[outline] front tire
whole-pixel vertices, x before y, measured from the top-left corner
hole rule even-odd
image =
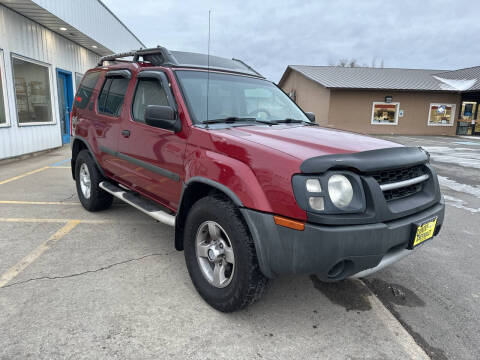
[[[254,244],[246,226],[237,208],[229,201],[220,197],[209,197],[201,199],[193,205],[189,212],[185,225],[184,238],[184,250],[187,267],[194,286],[205,301],[214,308],[223,312],[231,312],[241,309],[258,300],[264,292],[268,280],[261,272],[259,267]]]
[[[81,203],[86,210],[93,212],[108,209],[112,204],[113,200],[113,196],[100,188],[99,183],[105,180],[88,150],[82,150],[78,155],[75,164],[75,174],[77,193]]]

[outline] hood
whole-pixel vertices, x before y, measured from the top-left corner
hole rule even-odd
[[[315,126],[293,125],[276,125],[272,126],[256,126],[232,127],[221,131],[225,137],[236,137],[262,145],[294,157],[302,161],[317,156],[333,154],[350,153],[386,148],[397,147],[401,147],[402,145],[392,142],[371,137],[344,131],[324,128]]]

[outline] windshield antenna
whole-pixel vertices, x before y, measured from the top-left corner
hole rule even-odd
[[[209,119],[209,87],[210,67],[210,48],[211,18],[211,10],[210,8],[208,15],[208,40],[207,61],[207,94],[206,98],[207,102],[206,106],[207,120]],[[206,128],[208,128],[208,124],[207,123]]]

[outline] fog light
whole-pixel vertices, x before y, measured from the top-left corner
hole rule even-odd
[[[324,198],[322,197],[310,197],[309,200],[309,204],[312,209],[319,211],[323,211],[324,209]]]
[[[317,193],[321,192],[321,187],[320,183],[318,179],[307,179],[306,184],[306,188],[308,192],[313,193]]]

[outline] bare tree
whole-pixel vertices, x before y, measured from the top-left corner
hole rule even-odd
[[[358,60],[354,58],[350,59],[350,60],[345,58],[339,59],[339,60],[336,64],[330,63],[330,66],[345,67],[352,67],[350,68],[359,67],[367,67],[376,68],[378,67],[383,68],[384,66],[384,61],[381,57],[380,60],[380,66],[377,66],[377,56],[375,56],[372,60],[371,66],[365,63],[360,64]]]

